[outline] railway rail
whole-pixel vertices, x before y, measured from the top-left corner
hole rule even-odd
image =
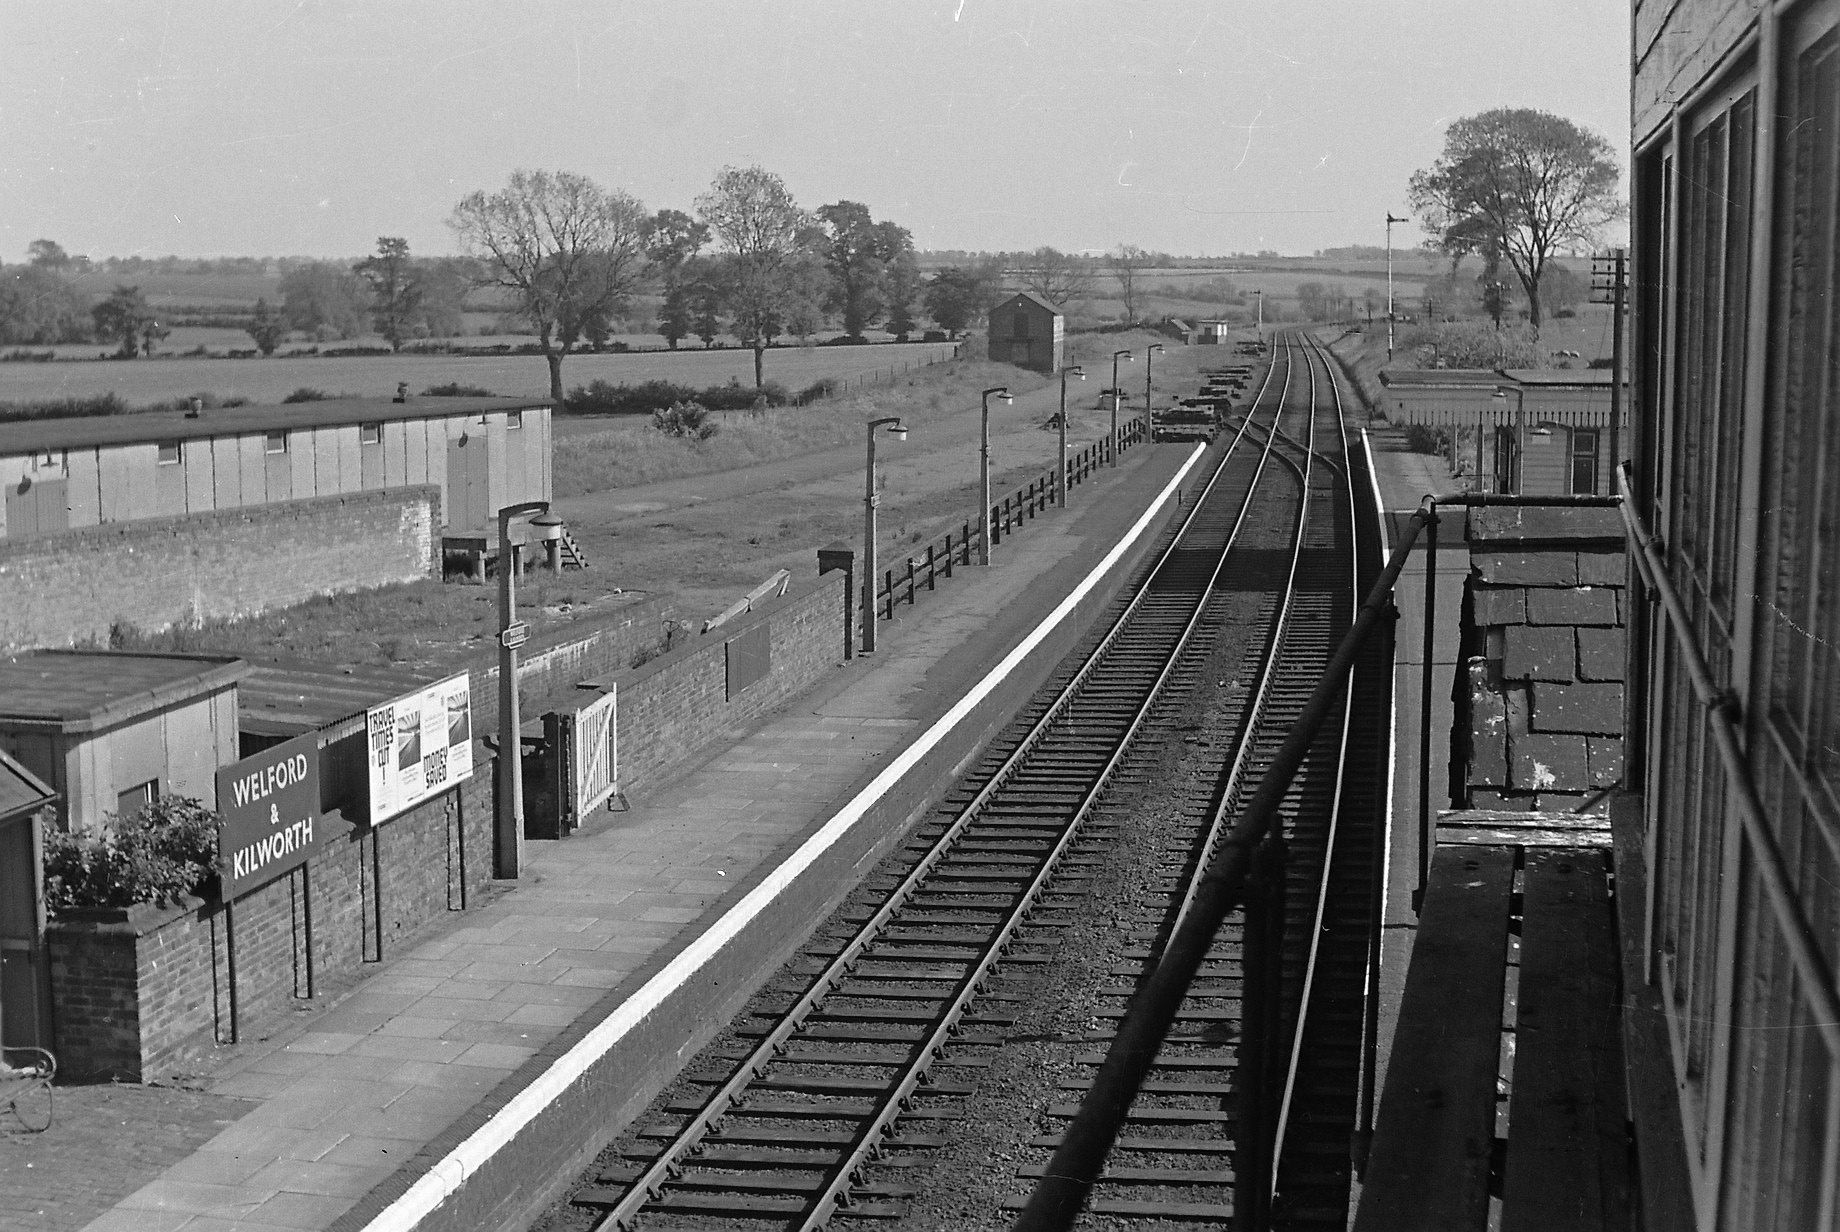
[[[1224,576],[1260,583],[1264,633],[1254,637],[1261,684],[1242,700],[1244,737],[1181,808],[1196,824],[1170,833],[1160,884],[1169,908],[1132,922],[1132,962],[1105,992],[1120,1008],[1180,913],[1185,887],[1206,866],[1234,806],[1300,694],[1310,690],[1353,607],[1346,548],[1355,529],[1333,372],[1303,342],[1283,345],[1203,490],[1166,549],[1083,659],[1069,665],[934,814],[915,828],[893,870],[885,869],[804,946],[776,991],[760,995],[715,1050],[571,1199],[600,1229],[738,1226],[821,1228],[840,1218],[898,1219],[913,1192],[900,1175],[946,1141],[956,1110],[1015,1018],[1018,998],[998,975],[1044,963],[1099,873],[1116,812],[1149,788],[1134,749],[1166,719],[1170,699],[1193,691],[1223,620]],[[1126,1136],[1094,1211],[1159,1220],[1229,1217],[1246,1147],[1235,1134],[1244,962],[1236,929],[1226,929],[1135,1116],[1147,1129]],[[1269,1157],[1315,1159],[1317,1139],[1341,1122],[1323,1109],[1339,1100],[1342,1041],[1304,1008],[1340,1009],[1348,984],[1340,955],[1296,939],[1335,933],[1334,909],[1296,895],[1265,1014],[1292,1027],[1285,1056],[1318,1044],[1334,1057],[1326,1066],[1287,1065],[1280,1102],[1294,1110]],[[1307,874],[1326,887],[1363,874],[1358,841],[1343,858],[1334,843],[1298,826],[1286,882]],[[1240,550],[1241,532],[1256,501],[1282,506],[1293,527],[1286,559]],[[1297,813],[1337,815],[1336,804],[1361,776],[1313,766],[1297,785]],[[1313,1192],[1313,1171],[1283,1172],[1287,1192]],[[1336,1171],[1345,1198],[1347,1132]],[[1318,367],[1332,406],[1319,413]]]

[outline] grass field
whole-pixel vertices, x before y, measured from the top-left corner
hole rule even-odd
[[[537,573],[523,594],[533,623],[542,628],[593,617],[614,588],[667,596],[681,618],[711,615],[782,566],[809,575],[816,547],[840,536],[854,543],[861,532],[864,420],[871,415],[901,415],[913,434],[877,455],[883,482],[882,529],[889,560],[969,517],[974,505],[980,389],[1006,384],[1018,395],[1014,406],[992,407],[994,487],[1000,494],[1041,473],[1053,459],[1057,433],[1045,427],[1058,404],[1058,383],[1008,365],[968,359],[929,367],[895,384],[801,408],[721,416],[721,432],[705,443],[663,437],[642,421],[571,420],[556,450],[557,505],[596,565],[554,580]],[[317,601],[254,618],[156,634],[143,643],[151,648],[332,658],[339,661],[437,666],[490,639],[497,588],[428,581]],[[1195,391],[1197,366],[1223,360],[1217,348],[1173,347],[1153,368],[1158,402]],[[1069,437],[1076,450],[1104,435],[1110,423],[1098,379],[1069,385]],[[1143,349],[1157,337],[1135,331],[1097,336],[1109,347],[1136,350],[1135,375],[1141,383]],[[659,481],[683,480],[664,495]]]
[[[542,356],[397,356],[365,357],[274,357],[266,359],[155,358],[138,360],[0,364],[0,401],[28,401],[115,392],[130,404],[148,403],[201,392],[240,397],[257,404],[272,404],[300,386],[364,397],[390,397],[400,381],[416,392],[431,385],[454,382],[481,387],[505,396],[541,398],[548,394],[548,368]],[[754,380],[751,351],[731,350],[570,356],[563,365],[564,384],[571,388],[598,379],[620,384],[662,379],[697,386],[723,384],[734,378],[750,386]],[[825,377],[854,378],[893,367],[917,368],[952,354],[950,344],[893,344],[874,347],[775,348],[766,356],[766,376],[795,390]]]

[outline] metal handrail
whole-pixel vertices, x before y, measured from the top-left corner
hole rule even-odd
[[[1692,623],[1669,576],[1661,546],[1637,510],[1630,487],[1627,463],[1615,468],[1623,519],[1637,548],[1636,558],[1645,585],[1659,597],[1671,632],[1697,698],[1706,707],[1714,741],[1736,801],[1744,833],[1753,845],[1759,877],[1811,1006],[1811,1023],[1830,1052],[1840,1051],[1840,995],[1836,991],[1834,977],[1794,896],[1793,880],[1773,835],[1740,741],[1743,707],[1733,691],[1718,686],[1699,648]]]
[[[1052,1232],[1071,1227],[1101,1169],[1129,1109],[1222,922],[1241,899],[1254,850],[1272,828],[1280,804],[1334,703],[1337,688],[1349,675],[1373,628],[1389,610],[1399,573],[1429,515],[1429,497],[1409,520],[1407,531],[1363,603],[1299,719],[1284,742],[1255,795],[1201,882],[1195,909],[1171,940],[1120,1024],[1113,1045],[1014,1228],[1019,1232]]]

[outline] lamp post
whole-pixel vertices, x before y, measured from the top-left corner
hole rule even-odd
[[[499,686],[499,746],[498,799],[495,814],[494,877],[515,879],[520,875],[524,835],[521,757],[521,726],[517,680],[517,649],[528,637],[528,627],[516,620],[516,558],[509,531],[511,519],[530,513],[548,513],[548,501],[531,501],[503,507],[498,510],[498,550],[500,581]]]
[[[1524,403],[1524,390],[1518,387],[1498,386],[1491,400],[1500,400],[1504,410],[1508,392],[1514,393],[1516,399],[1515,440],[1512,474],[1513,494],[1522,494],[1524,455],[1526,440],[1526,429]]]
[[[1395,217],[1389,211],[1386,216],[1386,248],[1388,299],[1387,310],[1388,336],[1387,354],[1389,364],[1393,358],[1394,346],[1394,299],[1392,253],[1390,236],[1392,224],[1408,222],[1408,219]]]
[[[1151,411],[1152,389],[1151,379],[1152,369],[1152,356],[1156,353],[1164,351],[1163,344],[1152,344],[1147,348],[1146,357],[1146,394],[1144,432],[1147,439],[1151,429]]]
[[[994,395],[1003,403],[1013,403],[1013,398],[1005,386],[983,390],[980,438],[980,475],[981,519],[980,565],[989,566],[993,524],[991,505],[991,476],[989,434],[990,400]]]
[[[1063,368],[1061,372],[1058,453],[1057,507],[1064,509],[1067,503],[1069,481],[1067,447],[1067,422],[1066,399],[1068,377],[1073,376],[1083,381],[1085,377],[1082,367],[1076,365],[1068,368]]]
[[[1111,407],[1110,464],[1116,466],[1118,450],[1118,431],[1117,418],[1121,392],[1118,382],[1118,364],[1121,359],[1129,363],[1134,357],[1129,349],[1114,352],[1112,358]]]
[[[1262,327],[1263,293],[1261,289],[1255,289],[1249,292],[1257,298],[1256,304],[1257,314],[1255,326],[1255,333],[1262,345],[1263,338]]]
[[[864,566],[861,589],[862,647],[864,653],[874,652],[876,645],[876,627],[875,594],[877,567],[877,514],[879,495],[876,489],[875,466],[876,429],[886,426],[894,439],[905,439],[908,431],[899,417],[883,417],[868,421],[866,425],[867,446],[865,512]]]

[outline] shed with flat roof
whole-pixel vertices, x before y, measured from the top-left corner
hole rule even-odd
[[[0,746],[60,796],[57,819],[65,829],[97,828],[108,814],[128,814],[164,795],[182,795],[208,801],[215,798],[215,770],[239,758],[237,686],[249,669],[242,659],[224,656],[83,651],[40,651],[0,661]]]

